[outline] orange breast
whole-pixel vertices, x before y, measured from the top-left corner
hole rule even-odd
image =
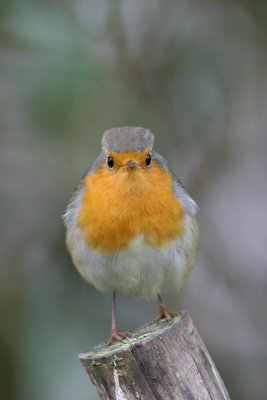
[[[104,163],[94,174],[85,179],[86,192],[83,196],[78,222],[85,240],[88,246],[105,254],[109,254],[115,251],[126,249],[134,238],[142,234],[146,244],[153,247],[163,247],[176,238],[182,236],[184,225],[184,217],[181,205],[174,196],[172,190],[172,177],[170,173],[162,169],[155,161],[150,168],[135,168],[131,170],[120,169],[116,171],[109,171]]]

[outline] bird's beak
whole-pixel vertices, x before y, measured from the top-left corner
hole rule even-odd
[[[131,169],[135,167],[136,166],[136,162],[131,160],[132,161],[127,162],[126,167],[126,168],[130,168]]]
[[[124,165],[120,168],[127,169],[132,169],[140,167],[142,167],[134,161],[132,160],[131,160],[129,161]]]

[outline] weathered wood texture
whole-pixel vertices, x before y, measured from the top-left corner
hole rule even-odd
[[[102,344],[97,346],[91,351],[80,354],[81,361],[98,391],[100,399],[129,400],[136,399],[155,400],[230,400],[229,396],[222,380],[194,324],[187,312],[182,312],[180,317],[175,317],[171,323],[164,320],[157,324],[150,324],[133,333],[132,337],[122,343],[116,342],[109,346]]]

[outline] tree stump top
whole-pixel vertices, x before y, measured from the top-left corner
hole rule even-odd
[[[188,314],[186,311],[183,311],[180,316],[174,317],[170,322],[164,319],[156,323],[152,322],[145,325],[139,328],[128,338],[124,338],[121,342],[115,341],[109,346],[104,342],[96,346],[92,349],[86,352],[80,353],[79,356],[81,362],[86,361],[87,365],[91,361],[92,366],[97,366],[107,362],[109,358],[112,364],[114,360],[118,362],[120,358],[120,354],[125,353],[129,348],[138,347],[146,344],[150,341],[153,340],[154,336],[160,336],[164,332],[165,335],[169,330],[177,330],[177,325],[182,319],[187,318]],[[193,330],[193,324],[192,327]]]
[[[145,400],[149,399],[164,400],[230,400],[229,396],[222,380],[192,320],[187,312],[183,311],[180,316],[174,318],[170,321],[164,320],[157,323],[150,323],[140,328],[129,337],[121,342],[115,342],[108,347],[105,343],[95,346],[92,350],[79,354],[81,362],[88,373],[102,400],[132,400],[136,399]]]

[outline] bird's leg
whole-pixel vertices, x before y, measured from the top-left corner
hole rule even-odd
[[[119,332],[117,327],[116,318],[116,299],[115,292],[113,292],[112,303],[112,322],[111,335],[107,343],[109,345],[114,341],[121,341],[123,338],[131,335],[131,332]]]
[[[161,294],[158,294],[158,298],[160,306],[160,312],[158,316],[155,321],[156,322],[161,321],[159,320],[166,318],[169,322],[173,317],[181,315],[179,314],[181,313],[174,313],[168,312],[166,308],[160,295]]]

